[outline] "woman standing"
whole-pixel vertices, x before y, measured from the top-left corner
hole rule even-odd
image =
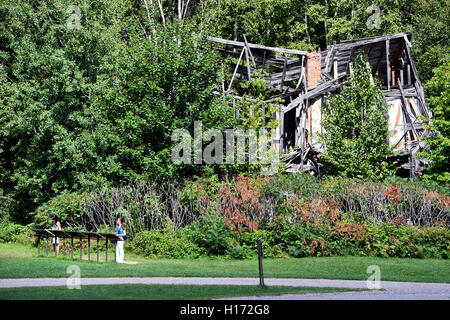
[[[57,215],[53,215],[52,218],[53,222],[52,226],[52,230],[61,230],[61,225],[58,219]],[[59,254],[59,237],[53,237],[52,239],[52,243],[54,247],[55,256],[58,256]]]
[[[126,228],[124,218],[121,217],[117,219],[116,230],[115,234],[118,238],[116,242],[116,262],[119,263],[123,263],[124,261],[124,242],[126,239]]]

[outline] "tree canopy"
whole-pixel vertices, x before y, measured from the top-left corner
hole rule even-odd
[[[193,129],[194,121],[202,121],[204,128],[226,129],[236,124],[231,106],[214,96],[213,92],[220,88],[221,66],[218,55],[207,40],[207,36],[242,40],[243,33],[253,43],[307,50],[325,50],[326,46],[344,40],[413,30],[413,55],[430,96],[429,102],[443,137],[448,137],[448,101],[444,87],[448,82],[448,63],[449,41],[449,6],[447,0],[375,0],[176,0],[101,0],[76,2],[65,0],[17,0],[0,2],[0,215],[11,215],[15,220],[26,221],[25,214],[62,191],[92,190],[105,185],[116,185],[140,179],[159,181],[212,173],[223,174],[240,172],[249,168],[236,166],[174,164],[170,161],[172,132],[179,128]],[[434,170],[442,171],[447,158],[441,158],[443,150],[437,148],[438,159]]]

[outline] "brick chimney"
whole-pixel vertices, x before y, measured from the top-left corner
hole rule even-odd
[[[306,78],[307,88],[309,88],[318,85],[321,78],[321,54],[314,51],[315,52],[309,53],[307,53],[306,66]]]

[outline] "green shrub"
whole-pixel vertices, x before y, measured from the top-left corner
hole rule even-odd
[[[9,196],[4,194],[3,190],[0,187],[0,223],[7,221],[10,219],[10,213],[13,206],[14,200]]]
[[[191,257],[195,258],[207,253],[190,240],[188,236],[184,237],[176,237],[172,231],[166,229],[164,230],[160,230],[144,231],[137,234],[131,243],[131,249],[138,254],[142,254],[151,257],[159,257],[176,258]]]
[[[55,215],[58,216],[62,226],[69,227],[73,227],[80,226],[82,222],[83,209],[83,205],[88,196],[88,193],[79,193],[75,192],[71,193],[65,191],[37,208],[34,212],[30,213],[33,220],[33,228],[50,228],[52,224],[51,216]]]
[[[328,225],[320,225],[316,226],[309,223],[294,223],[282,234],[283,246],[288,254],[295,257],[316,256],[328,256],[332,254],[335,249],[330,241],[331,233]]]
[[[250,249],[252,253],[251,257],[257,255],[257,245],[258,241],[261,241],[263,254],[264,257],[269,258],[285,257],[286,255],[284,252],[280,243],[276,244],[275,237],[275,232],[266,230],[256,230],[252,232],[243,232],[240,238],[240,242],[242,246],[246,246]]]
[[[23,242],[24,238],[29,235],[30,231],[30,228],[26,226],[19,225],[12,222],[5,222],[0,224],[0,242]]]
[[[151,231],[144,231],[137,234],[131,243],[132,245],[131,247],[136,253],[145,255],[146,256],[154,256],[156,255],[164,257],[173,257],[175,249],[175,242],[173,236],[162,230],[153,230]]]
[[[224,255],[231,249],[233,240],[237,239],[237,231],[232,230],[230,226],[225,225],[225,219],[222,217],[206,217],[196,222],[192,225],[192,229],[196,236],[193,240],[194,240],[197,245],[205,249],[209,255]]]
[[[180,202],[183,206],[187,207],[194,201],[208,199],[214,199],[218,197],[220,189],[224,183],[219,181],[217,175],[211,175],[213,176],[197,177],[193,180],[187,181],[185,186],[180,192]]]
[[[448,229],[444,227],[417,227],[405,225],[396,225],[383,223],[373,227],[373,231],[374,240],[371,244],[371,255],[389,257],[427,258],[448,259],[450,250],[450,233]]]
[[[235,246],[234,246],[230,249],[228,249],[227,254],[230,258],[235,259],[246,259],[251,258],[255,256],[255,253],[250,246],[236,244]]]

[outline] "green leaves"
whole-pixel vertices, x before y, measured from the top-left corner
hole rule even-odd
[[[390,149],[386,142],[388,138],[388,120],[384,117],[385,109],[382,105],[382,93],[376,80],[371,83],[371,71],[367,64],[367,59],[359,54],[355,60],[355,69],[349,80],[348,86],[344,86],[339,94],[332,95],[327,104],[328,112],[324,112],[322,124],[325,130],[320,139],[325,149],[324,154],[324,162],[326,170],[332,174],[347,177],[380,179],[392,173],[386,161],[387,157],[392,154]]]
[[[435,135],[426,139],[425,142],[429,147],[429,151],[422,152],[421,156],[431,161],[430,166],[427,168],[425,178],[437,180],[442,183],[450,183],[450,173],[448,169],[450,158],[450,69],[450,58],[442,59],[442,65],[433,70],[433,76],[426,86],[428,100],[433,116],[429,129],[437,131]]]
[[[211,50],[205,36],[196,34],[194,27],[187,22],[183,26],[176,21],[156,28],[152,39],[144,38],[145,29],[141,19],[144,8],[133,7],[131,2],[101,0],[79,5],[80,28],[71,28],[68,24],[70,2],[55,0],[30,4],[26,1],[4,2],[0,5],[0,15],[5,18],[0,27],[0,147],[2,151],[0,161],[0,186],[20,204],[16,219],[29,220],[23,213],[32,211],[38,205],[64,190],[91,190],[107,184],[118,184],[139,179],[165,180],[176,176],[178,169],[170,162],[171,132],[177,128],[192,128],[193,121],[205,119],[209,126],[221,127],[231,115],[223,105],[216,102],[212,93],[216,86],[217,54]]]

